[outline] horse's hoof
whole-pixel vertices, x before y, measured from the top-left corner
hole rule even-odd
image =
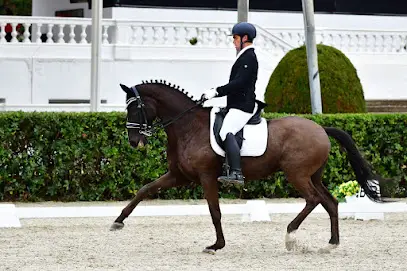
[[[216,251],[216,250],[208,248],[206,248],[201,252],[213,255],[215,255]]]
[[[111,231],[121,230],[124,226],[124,223],[116,222],[115,222],[111,225],[110,230]]]
[[[295,236],[295,232],[297,231],[292,231],[294,232],[288,233],[286,234],[285,241],[285,246],[288,251],[290,251],[294,249],[296,245],[297,241]]]

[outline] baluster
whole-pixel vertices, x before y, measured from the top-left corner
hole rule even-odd
[[[399,36],[397,35],[391,35],[392,40],[391,47],[391,51],[392,53],[400,51],[398,50],[401,46],[397,46],[399,45],[398,40],[399,42]],[[400,45],[401,45],[401,39],[400,41]]]
[[[217,47],[221,45],[222,41],[222,36],[221,38],[222,30],[221,28],[216,28],[214,32],[215,36],[215,43]]]
[[[346,49],[350,52],[353,52],[354,51],[353,47],[354,49],[353,42],[354,37],[353,33],[348,33],[346,34],[347,38],[347,43],[346,45],[348,49]]]
[[[169,36],[168,34],[169,28],[165,26],[162,27],[163,33],[163,43],[164,45],[168,45],[169,41]]]
[[[380,46],[380,51],[382,52],[386,52],[386,46],[387,48],[386,41],[387,38],[385,34],[382,34],[380,40],[381,41]]]
[[[58,25],[59,27],[58,39],[57,43],[65,43],[64,38],[64,34],[63,30],[65,26],[65,24],[60,24]]]
[[[374,35],[373,33],[374,42],[373,46],[373,50],[371,51],[375,52],[379,52],[379,40],[380,36],[375,33]]]
[[[185,27],[185,42],[188,46],[190,44],[189,41],[192,37],[190,37],[190,31],[188,27]]]
[[[391,52],[391,36],[387,34],[383,35],[383,52]]]
[[[255,46],[259,46],[259,47],[264,49],[265,45],[264,35],[263,37],[263,35],[259,35],[257,41],[256,40],[257,45]]]
[[[6,23],[5,22],[1,22],[3,23],[0,23],[0,30],[1,28],[0,37],[0,43],[5,43],[8,41],[5,38],[6,35],[5,30]]]
[[[305,36],[299,32],[297,32],[297,45],[299,46],[303,46],[301,45],[305,44]]]
[[[273,32],[271,33],[285,41],[288,41],[286,42],[290,43],[290,41],[288,37],[289,35],[290,34],[286,32],[282,32],[276,33]]]
[[[53,38],[52,40],[53,36],[53,32],[52,31],[54,24],[48,24],[47,40],[46,43],[54,43]]]
[[[147,28],[149,27],[141,26],[142,35],[141,33],[142,39],[141,44],[143,45],[147,43],[148,38],[147,34],[148,36],[147,32],[148,32],[146,28]]]
[[[12,36],[11,43],[18,43],[17,36],[17,25],[19,24],[15,23],[10,24],[12,25],[12,29],[11,36]]]
[[[391,39],[391,46],[390,50],[392,50],[389,52],[396,52],[397,40],[396,42],[397,37],[393,34],[390,35]]]
[[[200,46],[198,45],[203,45],[204,41],[203,39],[203,35],[202,35],[200,27],[197,27],[195,28],[196,32],[196,37],[198,41],[197,45]]]
[[[213,32],[213,29],[209,27],[208,26],[206,33],[207,31],[208,40],[207,38],[208,42],[208,46],[213,46],[213,40],[214,40],[212,36]]]
[[[397,35],[399,43],[397,47],[397,52],[401,52],[405,51],[405,46],[407,39],[406,41],[402,35],[398,35],[398,37]]]
[[[81,25],[81,27],[82,31],[80,37],[81,35],[81,39],[80,43],[83,44],[87,44],[87,39],[86,41],[87,36],[86,31],[87,25]]]
[[[173,27],[174,29],[174,45],[179,45],[180,39],[180,31],[179,27],[175,26]]]
[[[371,50],[369,51],[374,52],[375,52],[376,48],[376,36],[377,35],[374,34],[370,35],[370,36],[372,40],[371,45]]]
[[[354,38],[354,48],[355,52],[359,52],[360,50],[360,37],[359,33],[355,33]]]
[[[37,23],[37,28],[36,37],[37,35],[36,39],[36,43],[42,43],[42,39],[41,38],[42,34],[41,30],[42,26],[42,23]]]
[[[24,32],[23,34],[24,38],[23,42],[26,43],[31,43],[31,40],[29,38],[30,36],[29,27],[32,25],[28,23],[24,23]]]
[[[334,44],[334,35],[333,33],[329,33],[327,34],[326,45],[333,46]]]
[[[232,43],[233,39],[231,36],[227,36],[232,32],[231,29],[227,29],[229,30],[225,31],[224,35],[226,46],[229,48],[234,48],[233,41]]]
[[[131,44],[137,44],[137,26],[135,25],[133,25],[131,26],[132,32]]]
[[[157,44],[158,42],[158,38],[159,40],[158,35],[158,33],[159,27],[155,26],[153,28],[152,26],[153,32],[153,44]]]
[[[340,33],[338,35],[339,40],[339,44],[338,45],[340,50],[344,50],[345,48],[344,49],[345,45],[345,39],[344,34]]]
[[[292,32],[287,32],[286,36],[286,40],[291,44],[294,44],[293,39],[293,37]]]
[[[315,39],[317,44],[320,44],[323,40],[323,33],[319,32],[317,32],[315,36],[316,36]]]
[[[69,43],[72,44],[76,43],[75,38],[75,31],[74,33],[75,27],[77,25],[71,24],[70,26]]]
[[[364,52],[369,52],[370,48],[369,50],[370,45],[370,41],[369,34],[365,33],[367,34],[364,34],[365,41],[364,46]]]
[[[373,52],[377,52],[379,51],[378,48],[379,46],[378,45],[379,41],[378,40],[379,36],[377,34],[373,34],[372,36],[374,41],[372,50]]]
[[[103,25],[102,43],[103,44],[109,44],[108,37],[108,33],[107,33],[109,26],[105,25]]]

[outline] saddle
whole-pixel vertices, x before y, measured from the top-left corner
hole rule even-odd
[[[224,143],[221,138],[219,134],[222,127],[223,123],[225,117],[228,112],[228,108],[222,108],[218,111],[220,112],[215,113],[215,119],[213,127],[213,131],[216,141],[220,147],[224,150]],[[262,110],[268,105],[258,100],[255,101],[258,105],[258,107],[256,113],[252,116],[246,124],[247,125],[255,125],[260,124],[262,120],[261,116]],[[239,147],[241,149],[244,138],[243,134],[244,126],[240,131],[236,133],[235,137]]]

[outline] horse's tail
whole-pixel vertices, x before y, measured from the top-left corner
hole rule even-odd
[[[328,135],[336,139],[346,150],[348,154],[348,158],[353,169],[355,173],[357,181],[364,191],[367,196],[372,200],[378,202],[382,202],[380,191],[377,191],[377,187],[375,187],[373,181],[379,182],[379,176],[375,175],[372,171],[371,167],[363,157],[357,148],[355,143],[350,135],[346,132],[342,130],[336,128],[330,127],[323,127]],[[376,184],[379,186],[379,183]]]

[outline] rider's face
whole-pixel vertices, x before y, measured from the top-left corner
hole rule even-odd
[[[242,49],[240,47],[241,37],[237,35],[233,35],[233,43],[237,51],[238,49],[238,51]]]
[[[237,35],[233,35],[233,43],[237,51],[239,51],[244,48],[241,48],[241,41],[243,41],[243,43],[247,41],[247,35],[243,36],[243,39],[241,39],[241,37]]]

